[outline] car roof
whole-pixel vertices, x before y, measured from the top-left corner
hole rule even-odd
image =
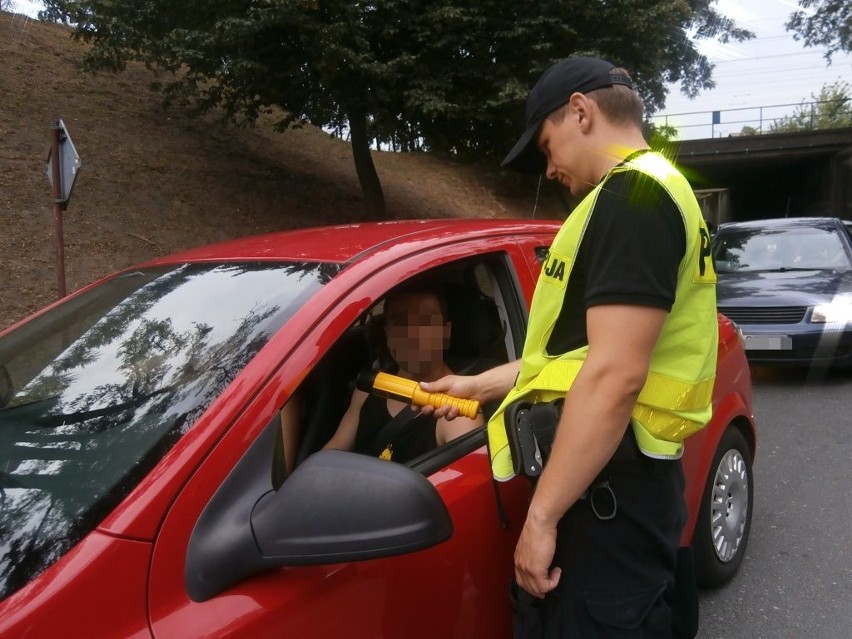
[[[840,221],[838,218],[830,217],[794,217],[790,218],[774,218],[723,223],[719,225],[718,230],[745,229],[776,229],[799,228],[820,228],[825,229],[838,228]]]
[[[392,221],[305,228],[242,238],[187,250],[154,260],[150,264],[192,261],[235,260],[295,260],[350,264],[389,245],[396,247],[406,244],[416,245],[461,236],[472,237],[494,235],[522,234],[540,232],[553,233],[562,222],[545,220],[436,219]]]

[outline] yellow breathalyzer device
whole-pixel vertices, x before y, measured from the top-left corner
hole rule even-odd
[[[436,408],[444,406],[454,406],[458,408],[461,415],[472,419],[476,417],[480,404],[478,400],[464,399],[441,393],[430,393],[422,389],[417,381],[411,380],[382,372],[365,372],[359,375],[357,385],[360,390],[420,406],[430,405]]]

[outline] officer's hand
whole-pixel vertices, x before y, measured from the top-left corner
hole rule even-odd
[[[475,399],[481,401],[478,395],[479,390],[474,376],[449,375],[430,382],[420,382],[421,389],[431,393],[439,392],[465,399]],[[458,407],[444,406],[437,408],[430,406],[424,406],[419,408],[423,414],[430,415],[448,420],[454,419],[460,415]]]
[[[557,532],[555,527],[549,527],[534,523],[527,519],[522,530],[514,555],[516,581],[522,588],[535,597],[542,598],[557,586],[561,575],[561,568],[551,568],[555,552]]]

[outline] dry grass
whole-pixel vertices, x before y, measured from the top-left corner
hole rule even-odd
[[[67,287],[69,292],[126,265],[187,247],[260,232],[358,220],[364,210],[348,144],[310,126],[280,134],[273,130],[271,117],[260,121],[254,129],[218,124],[211,118],[193,120],[180,109],[164,111],[157,95],[148,89],[152,75],[139,64],[120,74],[84,74],[77,67],[85,46],[70,39],[67,28],[31,21],[19,15],[0,13],[0,294],[0,329],[55,299],[57,286],[53,206],[44,167],[52,125],[61,116],[83,161],[69,207],[63,217]],[[524,217],[532,211],[536,182],[508,178],[499,172],[459,164],[426,154],[377,153],[373,154],[383,185],[390,217]],[[551,198],[539,205],[539,216],[559,217],[560,206]]]

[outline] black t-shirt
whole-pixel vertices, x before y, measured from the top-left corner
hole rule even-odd
[[[422,454],[437,447],[436,432],[437,421],[433,416],[420,414],[412,415],[389,441],[375,441],[383,428],[393,419],[387,409],[387,399],[373,395],[368,395],[361,408],[359,415],[359,421],[354,448],[356,452],[379,457],[387,448],[391,456],[390,459],[396,462],[405,463]]]
[[[556,355],[587,345],[586,310],[592,306],[604,304],[626,304],[656,307],[670,311],[675,299],[678,269],[686,249],[686,230],[680,211],[670,195],[658,181],[639,171],[632,170],[617,173],[608,178],[598,196],[568,281],[564,303],[547,346],[547,354]]]

